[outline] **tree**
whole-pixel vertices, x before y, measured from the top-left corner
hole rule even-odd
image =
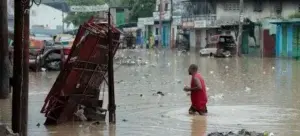
[[[143,17],[152,17],[153,15],[154,9],[155,11],[156,0],[122,0],[121,4],[127,6],[131,8],[130,13],[130,21],[137,22],[138,18]]]
[[[290,15],[289,18],[291,19],[296,18],[300,18],[300,12],[296,12],[296,13]]]
[[[65,18],[64,22],[66,22],[68,24],[72,23],[76,26],[78,26],[88,20],[91,16],[95,15],[95,12],[83,13],[79,13],[71,12],[73,13],[69,13],[67,17]],[[65,1],[69,4],[67,5],[74,6],[86,6],[97,5],[101,5],[105,4],[106,1],[104,0],[67,0]]]

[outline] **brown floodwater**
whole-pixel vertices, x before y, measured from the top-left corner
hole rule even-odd
[[[280,136],[296,136],[300,135],[300,95],[300,62],[295,60],[291,60],[268,58],[263,59],[259,58],[218,58],[202,57],[193,53],[184,53],[173,51],[122,50],[118,52],[118,56],[132,56],[132,60],[138,60],[137,62],[127,65],[116,62],[115,81],[117,112],[117,121],[116,125],[110,125],[104,122],[99,125],[93,125],[87,122],[70,122],[54,127],[36,126],[37,123],[43,124],[45,117],[40,112],[44,100],[59,72],[52,72],[30,73],[29,121],[28,136],[128,136],[164,136],[168,135],[185,136],[201,136],[214,131],[227,131],[244,129],[260,131],[268,131]],[[207,116],[192,116],[188,115],[187,111],[190,105],[189,96],[182,90],[184,86],[189,84],[190,80],[187,70],[190,63],[194,63],[199,65],[199,71],[206,80],[209,98],[208,109],[209,112]],[[11,99],[6,100],[1,100],[0,122],[10,124],[11,120]],[[159,91],[164,92],[164,96],[155,94]]]

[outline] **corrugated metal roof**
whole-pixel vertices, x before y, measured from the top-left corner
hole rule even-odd
[[[66,0],[42,0],[42,4],[44,4],[52,7],[56,9],[60,10],[64,12],[69,12],[70,10],[69,6],[66,2]]]

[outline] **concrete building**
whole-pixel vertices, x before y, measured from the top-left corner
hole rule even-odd
[[[162,30],[163,31],[159,32],[159,28],[160,10],[160,0],[156,0],[156,8],[154,12],[153,11],[154,26],[155,32],[154,30],[154,35],[159,35],[161,39],[163,47],[169,47],[170,45],[171,37],[170,33],[171,35],[171,0],[164,0],[164,2],[162,6],[162,9],[163,11],[161,16],[162,20]]]
[[[200,0],[196,2],[188,2],[184,4],[186,9],[182,17],[182,24],[184,29],[190,29],[190,43],[191,47],[197,50],[205,47],[207,43],[207,39],[210,35],[224,33],[229,33],[223,30],[223,26],[235,26],[230,33],[236,38],[237,35],[233,32],[238,30],[239,16],[239,0]],[[300,1],[290,0],[276,0],[272,1],[262,0],[245,0],[244,7],[244,11],[243,18],[247,18],[253,22],[258,23],[263,23],[264,25],[260,27],[275,28],[271,25],[268,20],[278,20],[287,19],[291,15],[300,11]],[[249,44],[255,45],[259,44],[259,40],[254,40],[250,38],[249,40]],[[258,37],[260,32],[258,28],[255,28],[254,32],[256,37]],[[273,30],[271,31],[274,33],[277,31]]]

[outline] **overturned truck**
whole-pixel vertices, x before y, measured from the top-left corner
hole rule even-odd
[[[100,89],[102,84],[103,85],[107,83],[108,61],[109,43],[108,34],[109,28],[111,28],[112,38],[113,54],[115,54],[119,45],[120,31],[117,29],[106,23],[97,23],[92,19],[80,26],[72,47],[70,54],[65,62],[64,67],[61,71],[45,100],[45,103],[40,113],[44,113],[46,117],[45,125],[53,125],[72,120],[104,120],[106,115],[106,110],[103,106],[104,95],[104,91]]]

